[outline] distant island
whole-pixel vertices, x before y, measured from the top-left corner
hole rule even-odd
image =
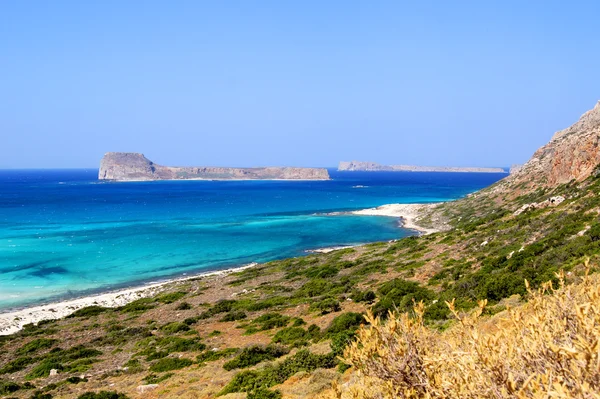
[[[402,165],[383,165],[373,162],[351,161],[349,162],[343,161],[339,163],[338,171],[382,171],[405,172],[460,172],[483,173],[508,173],[505,169],[494,167],[444,167],[424,166]]]
[[[155,164],[140,153],[108,152],[104,156],[100,164],[98,180],[127,181],[181,180],[330,180],[327,169],[323,168],[277,167],[242,168],[222,167],[172,167]]]

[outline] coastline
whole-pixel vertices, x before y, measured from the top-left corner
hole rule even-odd
[[[65,317],[82,308],[90,306],[99,306],[111,308],[122,306],[138,299],[153,296],[163,291],[171,285],[193,279],[225,276],[231,273],[241,271],[258,265],[257,262],[245,265],[216,271],[205,272],[144,285],[80,297],[78,298],[38,305],[4,312],[0,309],[0,336],[13,334],[21,330],[25,324],[35,324],[44,320],[59,319]],[[442,230],[442,228],[427,228],[418,224],[418,219],[422,212],[438,205],[439,204],[388,204],[377,207],[343,213],[347,214],[369,216],[382,216],[399,218],[402,222],[401,227],[417,231],[421,235],[431,234]],[[306,250],[306,254],[325,253],[355,247],[361,245],[342,245],[338,246]]]
[[[35,324],[41,321],[63,318],[82,308],[90,306],[99,306],[111,308],[122,306],[139,299],[155,295],[165,290],[169,285],[183,282],[194,279],[223,276],[257,266],[257,262],[245,265],[221,270],[201,273],[140,286],[97,294],[56,302],[3,312],[0,309],[0,336],[13,334],[21,330],[25,324]]]
[[[355,215],[376,216],[381,216],[396,217],[401,219],[403,228],[409,229],[417,231],[422,235],[432,234],[443,230],[442,226],[429,227],[425,227],[419,224],[418,220],[424,211],[432,209],[440,203],[430,204],[398,204],[387,204],[378,207],[349,212],[351,214]]]

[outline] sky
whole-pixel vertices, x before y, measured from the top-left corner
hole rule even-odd
[[[538,147],[548,142],[554,132],[569,126],[600,99],[598,24],[600,1],[587,1],[295,1],[120,1],[0,1],[0,168],[94,168],[107,151],[141,152],[156,163],[177,166],[335,166],[341,160],[362,160],[382,163],[445,166],[505,166],[526,161]]]

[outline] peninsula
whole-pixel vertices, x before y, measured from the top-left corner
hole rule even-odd
[[[108,152],[104,156],[100,163],[99,180],[125,181],[181,180],[330,180],[327,169],[323,168],[277,167],[242,168],[220,167],[172,167],[155,164],[140,153]]]
[[[497,167],[446,167],[424,166],[402,165],[383,165],[373,162],[351,161],[349,162],[343,161],[339,163],[338,171],[382,171],[405,172],[459,172],[482,173],[508,173],[505,169]]]

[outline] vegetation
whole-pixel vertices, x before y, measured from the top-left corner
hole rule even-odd
[[[596,397],[600,389],[599,353],[596,348],[600,339],[600,280],[598,276],[586,277],[578,285],[565,285],[564,274],[559,274],[557,288],[550,281],[537,290],[528,289],[529,304],[506,312],[494,321],[499,328],[489,329],[489,323],[480,316],[488,302],[481,301],[477,311],[462,315],[451,301],[448,308],[459,323],[442,334],[427,327],[424,322],[424,306],[422,302],[415,307],[414,315],[393,313],[386,323],[371,314],[366,315],[371,325],[358,330],[358,340],[350,345],[344,353],[345,361],[361,372],[351,387],[338,387],[322,397],[341,398],[377,398],[388,397],[411,398],[541,398],[552,397],[571,398]]]
[[[273,360],[287,354],[289,351],[283,347],[274,345],[265,346],[255,345],[243,349],[235,358],[225,363],[223,367],[226,370],[230,370],[250,367],[267,360]]]

